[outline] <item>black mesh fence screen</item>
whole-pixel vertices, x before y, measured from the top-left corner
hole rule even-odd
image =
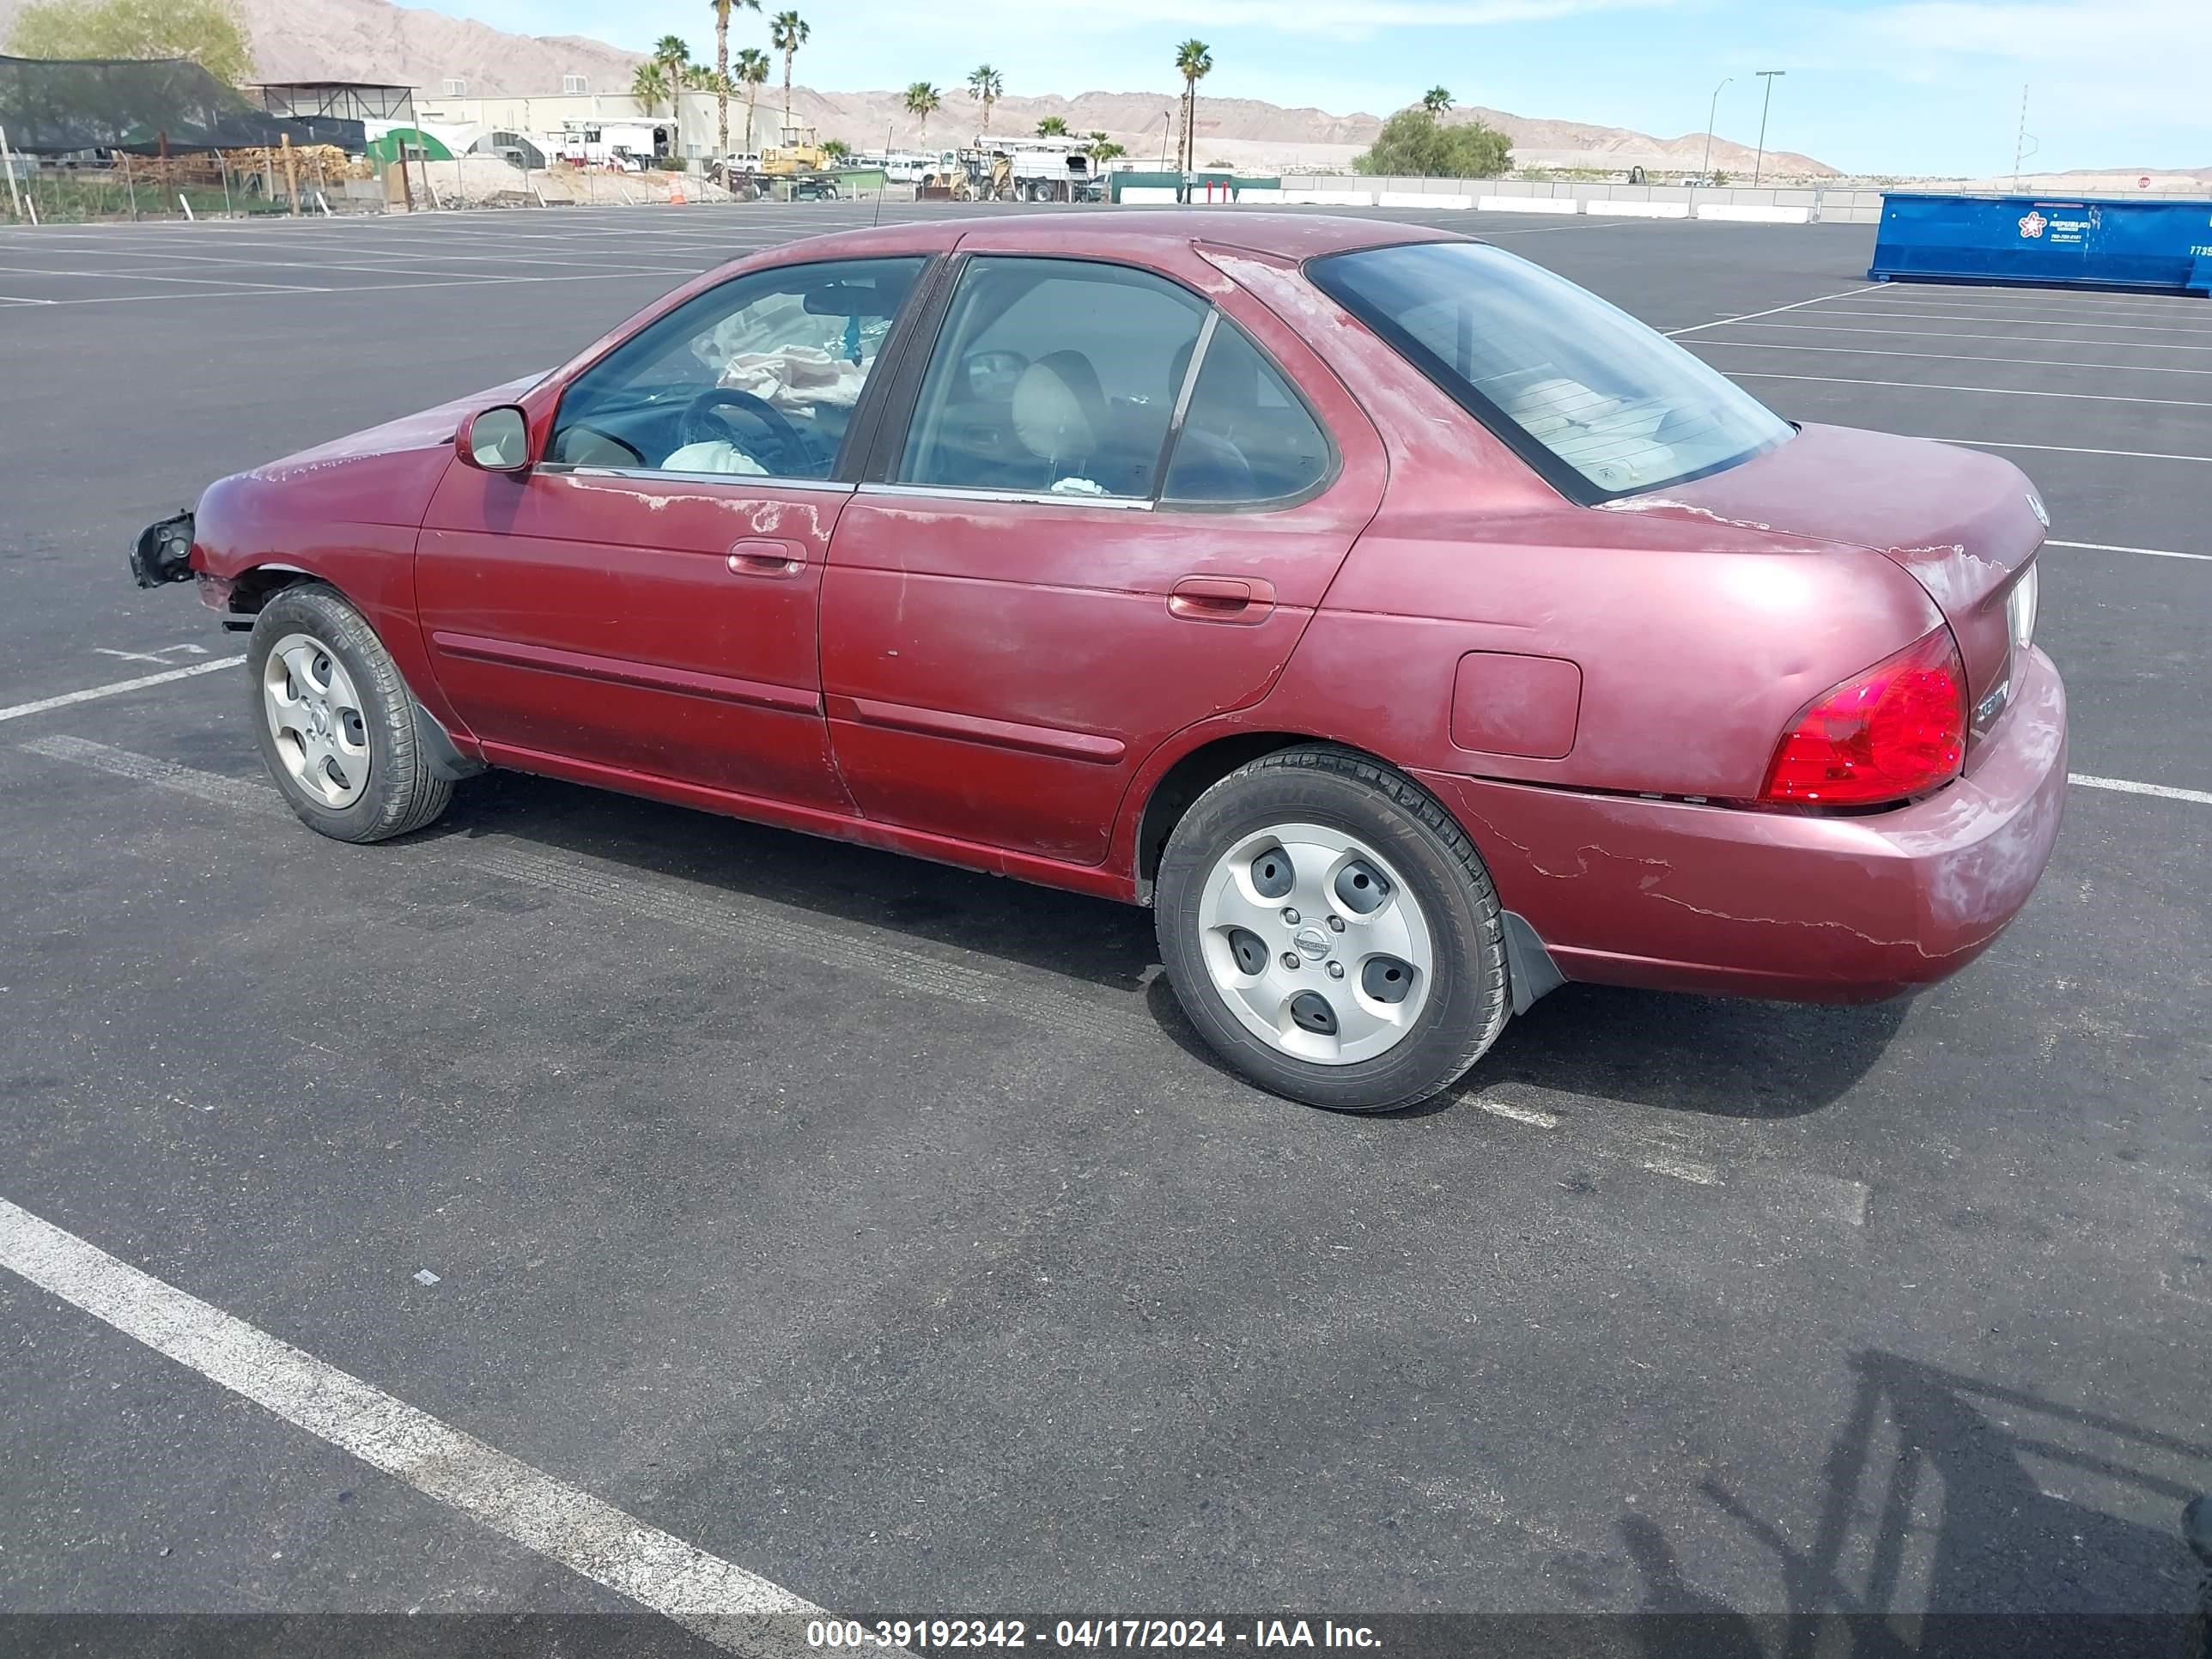
[[[278,117],[251,106],[241,94],[189,60],[44,60],[0,56],[0,125],[12,150],[28,155],[64,155],[91,149],[122,150],[148,155],[276,145],[288,134],[295,145],[330,144],[358,154],[367,139],[362,121],[326,117]]]

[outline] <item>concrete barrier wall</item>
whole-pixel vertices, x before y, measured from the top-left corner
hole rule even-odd
[[[1479,210],[1571,215],[1582,212],[1582,203],[1572,198],[1554,198],[1486,194],[1477,198],[1476,205]]]
[[[1796,206],[1715,203],[1699,203],[1695,205],[1695,216],[1700,219],[1751,223],[1807,223],[1811,222],[1814,209],[1809,205]]]
[[[1244,188],[1237,199],[1253,205],[1286,204],[1556,215],[1595,214],[1637,218],[1705,219],[1725,223],[1879,223],[1883,195],[1878,191],[1844,188],[1649,185],[1501,179],[1475,180],[1331,174],[1285,176],[1280,187]],[[1132,187],[1123,192],[1126,201],[1155,203],[1173,200],[1173,191],[1157,186]]]
[[[1805,208],[1814,222],[1873,222],[1878,220],[1881,198],[1880,191],[1806,187],[1635,185],[1582,182],[1497,179],[1471,180],[1391,177],[1366,179],[1354,175],[1315,174],[1286,177],[1285,190],[1300,193],[1367,189],[1395,199],[1401,196],[1472,196],[1477,209],[1487,211],[1605,212],[1620,202],[1673,201],[1731,206]],[[1755,222],[1799,222],[1795,217],[1765,221],[1764,216]],[[1693,216],[1730,217],[1696,212]]]

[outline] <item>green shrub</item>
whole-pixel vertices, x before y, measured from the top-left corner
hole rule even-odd
[[[1469,178],[1495,178],[1508,169],[1511,143],[1505,135],[1479,122],[1444,125],[1421,109],[1408,109],[1387,119],[1373,146],[1352,162],[1355,172],[1368,175]]]

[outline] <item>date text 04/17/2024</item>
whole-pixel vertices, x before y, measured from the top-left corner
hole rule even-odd
[[[836,1620],[809,1621],[808,1646],[820,1650],[934,1651],[1040,1648],[1076,1650],[1168,1650],[1242,1647],[1256,1650],[1329,1650],[1378,1651],[1382,1640],[1370,1626],[1294,1618],[1255,1620],[1240,1627],[1221,1619],[1081,1619],[1030,1621],[1018,1620]]]

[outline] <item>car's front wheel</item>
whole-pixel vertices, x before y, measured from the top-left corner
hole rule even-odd
[[[376,842],[424,827],[441,814],[451,799],[452,782],[435,773],[411,696],[388,653],[361,613],[334,591],[319,584],[302,584],[279,591],[258,615],[246,653],[253,725],[262,755],[287,802],[304,822],[321,834],[351,842]]]
[[[1473,842],[1435,800],[1405,775],[1355,752],[1325,745],[1303,745],[1267,754],[1231,774],[1200,796],[1176,825],[1163,856],[1155,891],[1156,922],[1164,962],[1182,1006],[1214,1048],[1253,1081],[1293,1099],[1337,1110],[1381,1111],[1413,1103],[1455,1083],[1497,1037],[1510,1012],[1503,933],[1496,892]]]

